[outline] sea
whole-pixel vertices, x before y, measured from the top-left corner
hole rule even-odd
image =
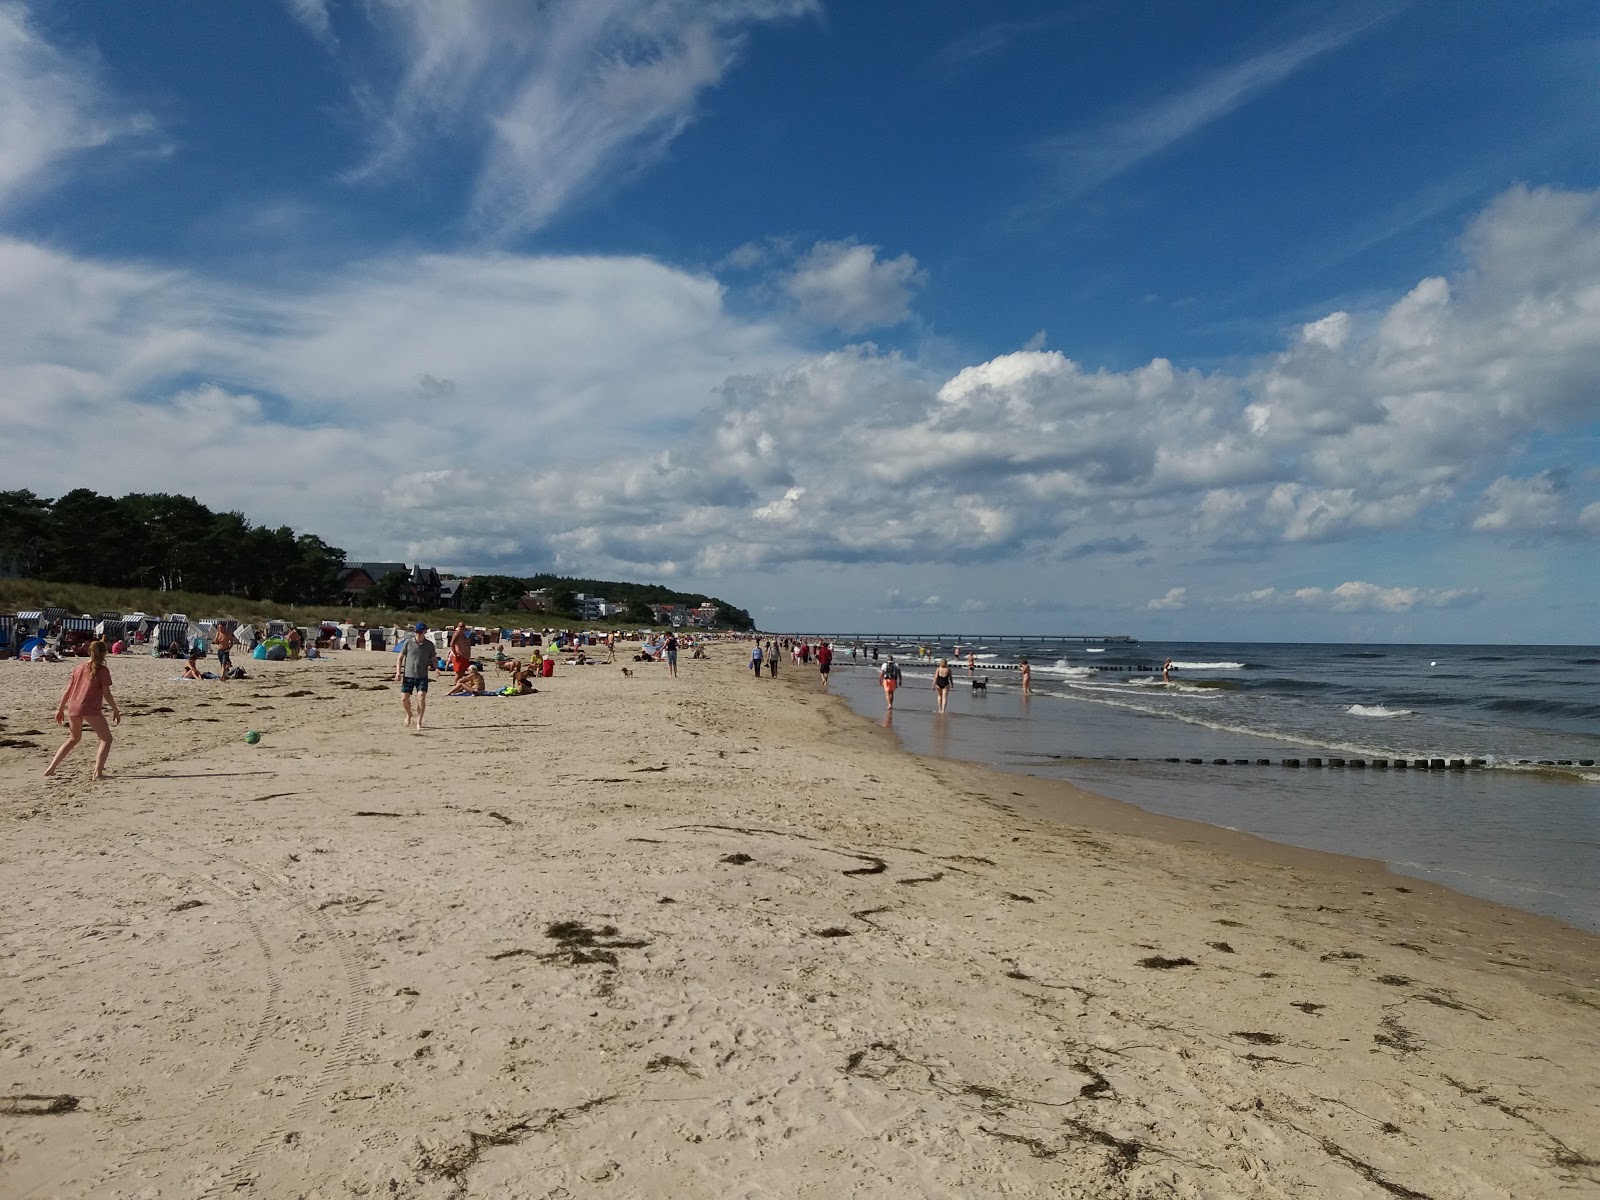
[[[886,709],[870,650],[895,655],[905,674],[890,727],[912,753],[984,763],[1006,771],[1059,779],[1158,813],[1192,819],[1294,845],[1382,861],[1395,871],[1600,933],[1600,694],[1600,646],[1382,645],[1251,643],[1085,643],[1040,639],[942,641],[878,638],[851,655],[852,639],[835,639],[834,689],[862,716],[883,722]],[[938,657],[947,657],[956,675],[946,715],[937,716],[931,679]],[[1025,657],[1031,665],[1032,696],[1023,697],[1017,665]],[[986,689],[970,687],[968,654]]]

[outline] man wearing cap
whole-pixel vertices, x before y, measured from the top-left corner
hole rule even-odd
[[[430,675],[436,667],[437,648],[427,634],[428,624],[418,621],[412,634],[402,640],[397,647],[397,662],[395,680],[401,683],[401,703],[406,716],[406,726],[422,730]],[[413,716],[411,694],[417,692],[417,709]]]

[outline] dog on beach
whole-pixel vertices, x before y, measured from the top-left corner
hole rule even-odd
[[[987,677],[976,677],[971,680],[971,686],[973,691],[986,691],[987,687]]]
[[[621,671],[624,676],[632,677],[634,673],[630,668],[622,667]]]

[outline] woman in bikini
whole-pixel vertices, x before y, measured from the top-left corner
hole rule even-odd
[[[106,646],[103,640],[91,644],[88,660],[75,667],[59,703],[55,718],[58,725],[69,724],[69,736],[55,754],[44,774],[53,777],[57,768],[78,744],[86,725],[95,732],[99,742],[92,778],[96,780],[103,778],[105,765],[113,740],[103,709],[109,703],[112,724],[120,724],[120,710],[113,694],[111,674],[105,664]]]
[[[938,713],[945,713],[952,679],[952,673],[946,659],[940,659],[933,676],[933,684],[936,693],[937,709]]]

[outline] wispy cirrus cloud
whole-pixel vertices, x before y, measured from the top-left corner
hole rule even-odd
[[[1366,5],[1249,57],[1214,70],[1184,89],[1090,130],[1053,137],[1036,147],[1039,158],[1049,166],[1048,194],[1042,199],[1045,205],[1067,201],[1091,191],[1221,119],[1281,83],[1313,61],[1340,48],[1395,14],[1402,5]]]
[[[412,0],[403,4],[372,5],[368,11],[392,44],[400,71],[387,85],[362,85],[355,96],[372,132],[372,151],[348,177],[353,180],[390,178],[423,150],[443,141],[470,148],[479,156],[469,209],[472,222],[489,235],[505,237],[541,227],[581,193],[637,170],[655,159],[693,121],[701,94],[721,81],[737,58],[745,31],[758,24],[815,12],[819,0],[561,0],[539,5],[508,4],[501,0]],[[319,10],[313,0],[290,0],[297,9]]]
[[[68,54],[47,41],[33,22],[26,7],[14,0],[0,0],[0,211],[46,187],[58,166],[70,157],[124,140],[147,136],[156,130],[153,117],[119,104],[109,94],[91,57]]]
[[[331,50],[337,48],[339,42],[333,31],[327,0],[284,0],[292,16],[311,33],[314,38],[326,48]]]

